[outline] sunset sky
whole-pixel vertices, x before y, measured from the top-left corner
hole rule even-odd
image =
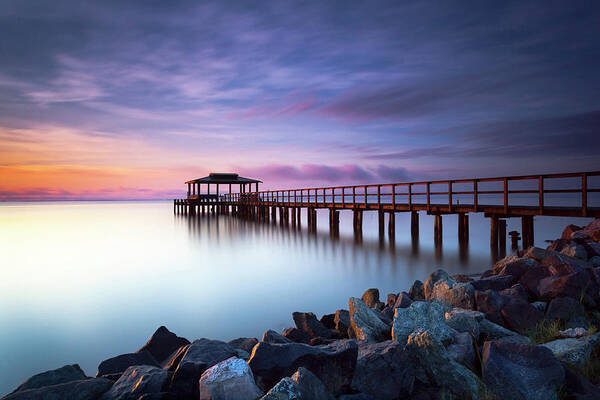
[[[168,199],[185,193],[184,181],[214,172],[235,172],[265,181],[265,188],[298,187],[339,183],[380,183],[413,180],[592,170],[600,170],[600,2],[552,2],[421,2],[383,1],[305,2],[93,1],[2,0],[0,7],[0,200],[95,199]]]

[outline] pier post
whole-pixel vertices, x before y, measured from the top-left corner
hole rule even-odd
[[[301,227],[301,207],[297,207],[296,210],[297,215],[296,220],[296,224],[298,229],[302,228]]]
[[[434,219],[434,240],[436,244],[436,246],[441,244],[443,239],[443,232],[442,215],[440,214],[435,214]]]
[[[339,211],[335,210],[334,208],[330,208],[329,211],[329,221],[330,235],[335,238],[339,237]]]
[[[295,208],[291,208],[291,224],[292,228],[295,228],[296,224],[296,212]]]
[[[493,251],[497,252],[499,246],[498,243],[498,217],[496,216],[491,216],[490,219],[490,246]]]
[[[362,240],[362,221],[363,211],[359,209],[354,209],[353,212],[353,220],[354,224],[353,225],[354,229],[355,237],[360,237]]]
[[[392,212],[388,213],[388,237],[391,244],[395,241],[395,214],[392,210]]]
[[[464,243],[468,243],[469,239],[469,218],[467,214],[461,213],[459,214],[458,215],[458,235],[459,243],[464,244]]]
[[[313,232],[312,233],[316,232],[317,222],[317,220],[316,209],[311,207],[307,209],[307,219],[309,232]]]
[[[379,237],[380,241],[382,241],[384,237],[385,229],[385,222],[384,213],[382,209],[379,209],[378,212],[378,219]]]
[[[277,210],[276,206],[271,206],[271,219],[273,223],[276,223],[277,219]]]
[[[506,240],[507,232],[506,234],[507,221],[502,219],[498,221],[498,225],[499,247],[499,256],[502,258],[506,256]]]
[[[411,237],[413,242],[418,241],[419,235],[419,215],[417,211],[412,211],[411,214]]]
[[[533,216],[522,216],[522,241],[523,249],[526,249],[534,245],[534,227]]]

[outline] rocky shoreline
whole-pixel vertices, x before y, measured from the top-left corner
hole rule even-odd
[[[100,362],[96,378],[87,377],[78,365],[69,365],[30,377],[2,400],[56,399],[91,400],[142,400],[225,399],[229,400],[282,399],[348,400],[387,399],[600,399],[600,218],[585,227],[570,225],[546,250],[534,247],[502,259],[479,277],[449,274],[442,270],[432,272],[425,282],[415,281],[407,292],[388,294],[383,302],[377,289],[369,289],[360,298],[350,297],[347,309],[324,315],[319,319],[311,312],[293,312],[295,326],[280,333],[268,329],[261,338],[241,338],[226,342],[202,338],[191,342],[161,326],[137,352],[117,356]]]

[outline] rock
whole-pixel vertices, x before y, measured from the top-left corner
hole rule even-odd
[[[246,362],[238,358],[232,357],[216,364],[202,373],[199,383],[199,388],[200,400],[254,400],[263,395],[263,393],[255,383],[252,371]]]
[[[480,332],[483,338],[488,341],[502,341],[522,343],[528,343],[530,342],[529,338],[518,334],[518,333],[505,328],[486,319],[482,319],[479,323]]]
[[[335,330],[340,334],[342,338],[348,337],[348,332],[350,328],[351,331],[351,326],[349,312],[346,310],[340,309],[335,312],[334,320],[335,324]]]
[[[560,254],[552,254],[544,259],[540,264],[547,268],[551,275],[555,276],[560,275],[566,275],[581,271],[583,268],[579,263],[569,257],[565,257]]]
[[[381,320],[374,311],[368,308],[362,300],[351,297],[349,300],[349,311],[351,328],[354,333],[355,337],[361,340],[366,340],[370,342],[375,342],[387,340],[390,336],[390,327],[383,322]]]
[[[412,364],[402,344],[395,341],[387,341],[373,344],[363,342],[359,343],[357,364],[351,386],[353,390],[364,393],[381,400],[401,398],[407,396],[412,392],[415,376]]]
[[[589,262],[596,270],[599,266],[600,268],[600,256],[595,256],[591,258],[590,258]],[[597,277],[597,282],[600,286],[600,283]]]
[[[362,393],[357,393],[355,394],[348,394],[342,395],[337,398],[339,400],[377,400],[372,397],[366,394]]]
[[[129,367],[135,365],[143,365],[160,367],[159,363],[156,360],[148,351],[144,351],[137,353],[132,353],[124,354],[102,361],[98,367],[97,377],[104,375],[118,373],[125,371]]]
[[[582,245],[574,242],[570,242],[572,243],[568,246],[567,246],[560,251],[560,253],[571,257],[578,258],[583,260],[587,260],[588,258],[588,252],[585,246]]]
[[[471,369],[475,369],[475,359],[476,357],[474,347],[473,338],[469,332],[457,332],[454,336],[454,342],[447,347],[447,351],[450,358],[459,363]]]
[[[379,296],[379,290],[375,288],[371,288],[371,289],[366,290],[361,297],[361,300],[370,308],[374,308],[380,303]]]
[[[161,368],[146,365],[130,366],[117,381],[101,398],[101,400],[127,400],[136,399],[145,394],[162,392],[168,383],[169,373]]]
[[[395,312],[395,308],[391,307],[386,307],[381,311],[381,315],[380,319],[385,323],[389,325],[392,323]]]
[[[579,266],[581,268],[585,268],[589,267],[589,263],[584,260],[579,259],[565,255],[553,250],[546,250],[535,247],[530,247],[525,255],[526,258],[531,258],[541,263],[547,264],[557,264],[561,263],[575,265]],[[554,259],[546,261],[546,259],[552,258]]]
[[[538,287],[542,279],[550,276],[550,272],[545,266],[539,265],[529,269],[520,279],[519,282],[528,292],[532,298],[539,299],[539,292]]]
[[[487,270],[486,270],[480,275],[480,279],[488,278],[489,277],[495,275],[493,271],[494,270],[489,269]]]
[[[236,353],[236,357],[241,359],[245,361],[249,360],[250,356],[251,355],[247,352],[241,349],[234,348],[234,350]]]
[[[299,388],[295,381],[290,378],[292,377],[284,377],[273,387],[269,390],[265,396],[261,397],[261,400],[300,400],[302,399]]]
[[[89,379],[68,382],[55,385],[25,390],[12,393],[2,398],[2,400],[67,400],[96,400],[112,386],[114,382],[108,379],[102,378],[93,378]]]
[[[503,324],[504,322],[500,312],[503,307],[505,303],[505,299],[500,294],[492,290],[488,290],[483,292],[477,290],[474,295],[476,306],[476,310],[484,313],[488,319],[498,324]]]
[[[264,390],[268,389],[281,379],[292,374],[300,367],[304,367],[316,375],[333,395],[338,395],[348,388],[355,370],[358,348],[355,342],[350,340],[341,340],[328,345],[315,347],[298,343],[276,344],[261,342],[256,346],[248,363],[254,373],[257,384]]]
[[[263,335],[261,339],[261,342],[275,343],[290,343],[293,341],[276,332],[272,330],[267,330]]]
[[[457,282],[451,279],[446,279],[435,282],[429,293],[428,300],[437,300],[451,306],[459,307],[467,309],[475,308],[474,289],[471,283]]]
[[[330,393],[328,391],[324,384],[312,372],[301,366],[292,376],[291,379],[296,383],[301,399],[314,400],[334,400],[334,396]]]
[[[499,291],[506,289],[513,285],[516,281],[515,277],[511,275],[495,275],[488,278],[481,279],[470,282],[474,289],[480,291],[490,290]]]
[[[591,222],[585,227],[581,230],[585,233],[596,242],[600,242],[600,218],[596,218],[595,220]]]
[[[297,328],[288,328],[283,332],[283,336],[288,339],[294,342],[299,343],[309,343],[311,340],[311,336],[306,332]]]
[[[333,330],[335,330],[335,314],[324,314],[319,321],[328,329]]]
[[[444,314],[444,307],[440,304],[436,302],[424,302],[418,301],[413,303],[407,308],[395,308],[395,315],[392,330],[392,338],[402,344],[406,343],[409,335],[418,328],[423,328],[442,342],[449,342],[453,337],[453,333],[450,327],[446,324]]]
[[[578,300],[583,297],[584,303],[591,307],[595,307],[598,299],[598,287],[585,269],[567,275],[547,277],[541,280],[538,287],[540,300],[549,301],[558,297],[570,297]]]
[[[517,283],[509,288],[503,290],[498,293],[504,298],[506,303],[511,302],[528,302],[529,298],[527,290],[520,284]]]
[[[557,392],[563,385],[565,381],[563,367],[550,351],[544,347],[512,343],[493,342],[485,342],[482,359],[484,375],[483,379],[486,384],[500,399],[519,399],[544,400],[557,399]]]
[[[485,315],[479,311],[467,310],[459,308],[453,308],[445,312],[445,321],[447,325],[459,332],[465,332],[477,339],[479,338],[480,333],[479,322],[484,319]]]
[[[396,301],[397,298],[399,294],[390,293],[387,295],[386,306],[388,307],[392,307],[395,305]]]
[[[595,400],[600,399],[600,389],[580,375],[574,372],[569,368],[565,366],[565,384],[564,389],[566,392],[566,398],[570,398],[578,400]]]
[[[311,339],[308,344],[312,346],[316,346],[334,343],[337,340],[333,339],[327,339],[319,337],[314,337],[316,338],[311,338]]]
[[[571,239],[574,232],[582,230],[583,228],[579,226],[571,224],[568,224],[563,231],[561,237],[563,239]]]
[[[410,297],[413,301],[421,301],[425,300],[424,285],[420,280],[415,280],[411,287],[410,288],[408,293]]]
[[[545,315],[548,320],[560,320],[566,327],[570,328],[583,327],[587,329],[589,327],[589,323],[586,318],[584,306],[578,301],[569,297],[564,297],[560,298],[556,298],[550,301]]]
[[[589,358],[594,347],[600,338],[600,333],[599,333],[578,338],[569,338],[559,339],[542,344],[540,345],[547,348],[561,361],[576,366],[582,366]]]
[[[239,338],[226,342],[231,346],[238,349],[241,349],[249,353],[251,353],[253,348],[258,342],[259,341],[255,338]]]
[[[207,369],[220,362],[236,355],[237,353],[235,348],[225,342],[203,338],[195,341],[190,344],[173,374],[171,382],[170,390],[177,399],[198,398],[198,382],[203,372]]]
[[[456,282],[451,278],[447,272],[441,269],[438,269],[430,274],[424,284],[424,296],[426,300],[430,300],[433,292],[433,289],[436,283],[445,281],[449,282],[448,286],[450,287]]]
[[[535,328],[537,324],[544,318],[544,314],[526,302],[512,302],[505,304],[501,311],[501,314],[505,322],[505,326],[512,330],[522,333],[525,333]]]
[[[548,303],[546,302],[541,301],[537,301],[532,303],[530,304],[541,312],[544,313],[545,313],[547,308]]]
[[[479,390],[481,384],[476,375],[467,368],[452,359],[442,344],[435,335],[426,330],[418,329],[409,336],[406,349],[410,357],[417,369],[417,379],[423,383],[436,386],[451,393],[460,398],[478,398]]]
[[[566,338],[575,338],[584,336],[588,335],[588,330],[580,327],[576,327],[578,328],[570,328],[563,330],[559,330],[558,335],[559,337]]]
[[[314,314],[310,312],[309,313],[299,312],[294,312],[292,316],[297,328],[306,332],[312,337],[331,338],[331,331],[324,326],[321,322],[319,322]]]
[[[85,374],[78,364],[74,364],[72,365],[66,365],[60,368],[40,373],[32,376],[26,380],[13,391],[12,393],[59,384],[75,381],[87,379]]]
[[[511,275],[518,279],[526,272],[531,268],[539,264],[536,260],[529,258],[524,258],[517,257],[513,255],[510,255],[499,261],[494,265],[493,270],[494,274],[503,275]]]
[[[174,372],[178,366],[181,360],[187,351],[190,345],[182,346],[178,349],[161,364],[162,368],[171,372]]]
[[[467,275],[463,274],[455,274],[457,275],[452,275],[451,278],[458,282],[463,282],[467,283],[473,281],[474,279]]]
[[[155,332],[147,342],[147,343],[138,350],[137,353],[141,353],[147,350],[160,364],[174,352],[181,347],[190,343],[187,339],[178,336],[168,330],[165,326],[160,326]]]
[[[393,307],[398,308],[406,308],[412,304],[412,300],[409,295],[409,294],[405,292],[401,292],[397,297],[396,301],[393,306]]]

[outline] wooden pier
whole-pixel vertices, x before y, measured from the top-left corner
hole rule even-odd
[[[600,207],[588,204],[591,193],[600,193],[600,187],[591,187],[592,177],[600,176],[600,171],[588,172],[432,181],[291,189],[281,190],[258,191],[258,180],[240,177],[236,174],[212,174],[208,177],[186,182],[188,186],[188,199],[174,199],[174,209],[175,213],[202,214],[209,212],[231,214],[260,221],[276,221],[278,213],[280,224],[298,229],[301,225],[301,209],[306,209],[306,222],[309,232],[316,232],[317,220],[317,209],[329,209],[329,227],[332,237],[339,236],[339,212],[345,210],[353,212],[353,230],[357,240],[362,240],[362,225],[363,213],[367,211],[378,211],[380,237],[384,236],[386,215],[388,215],[388,237],[395,237],[395,213],[411,212],[411,237],[417,240],[419,235],[419,211],[434,216],[434,238],[437,245],[442,241],[443,215],[458,214],[458,237],[461,244],[469,242],[469,213],[482,213],[490,219],[490,243],[492,250],[506,249],[506,218],[521,218],[523,249],[534,244],[534,216],[600,217]],[[219,194],[219,184],[228,184],[228,193]],[[207,194],[200,194],[200,184],[208,184]],[[232,184],[240,184],[239,193],[231,192]],[[210,194],[210,184],[217,184],[216,194]],[[552,204],[557,196],[562,196],[561,205]],[[253,184],[257,185],[255,192],[248,189]]]

